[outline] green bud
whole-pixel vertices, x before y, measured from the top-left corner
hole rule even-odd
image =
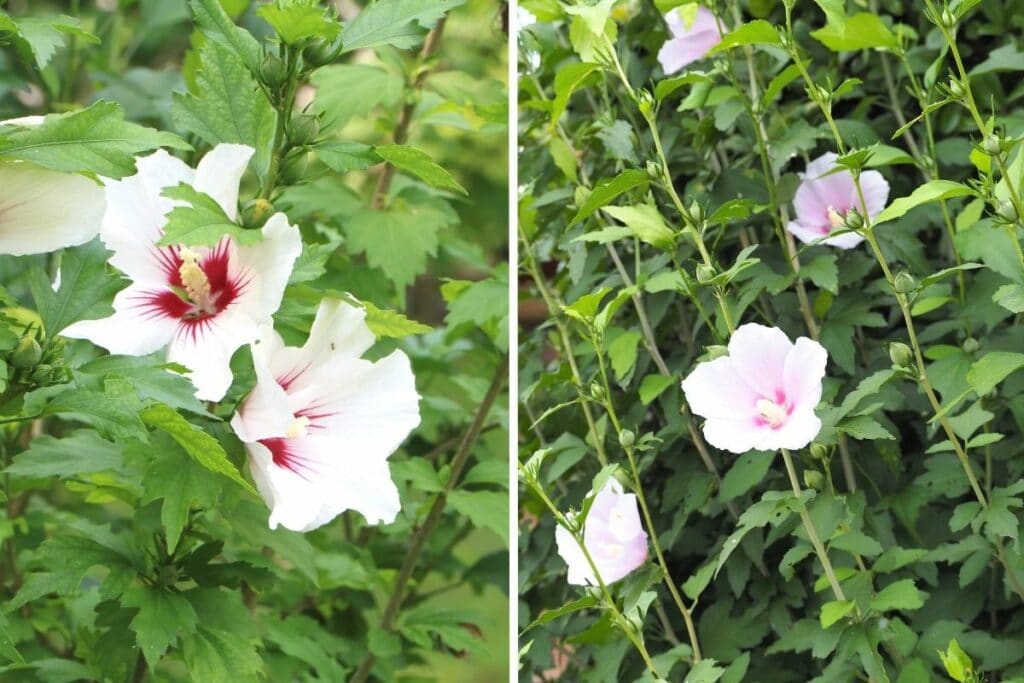
[[[1016,221],[1018,217],[1017,212],[1013,204],[1007,201],[1003,201],[998,205],[997,210],[998,216],[1007,222],[1012,223]]]
[[[827,103],[831,101],[832,93],[828,89],[823,86],[817,85],[819,86],[814,86],[817,98],[819,101]]]
[[[632,447],[635,442],[635,433],[627,429],[622,429],[619,433],[619,442],[622,447],[627,449]]]
[[[282,165],[281,170],[281,175],[285,185],[294,185],[299,183],[306,177],[309,163],[309,156],[305,153],[300,153],[288,157]]]
[[[689,211],[690,215],[698,227],[702,227],[706,216],[704,208],[701,204],[695,201],[690,204]]]
[[[863,217],[860,212],[852,208],[847,214],[845,222],[846,227],[852,230],[858,230],[863,227],[864,222]]]
[[[261,228],[273,213],[274,209],[273,205],[266,199],[258,198],[247,203],[244,207],[241,214],[243,223],[246,227],[256,229]]]
[[[804,482],[807,487],[819,491],[825,490],[825,479],[822,473],[816,470],[804,470]]]
[[[30,376],[32,382],[37,385],[43,385],[51,382],[54,368],[50,365],[46,364],[40,364],[34,368]]]
[[[828,449],[820,443],[812,443],[809,449],[810,454],[813,459],[822,461],[828,458]]]
[[[717,274],[715,270],[712,266],[705,264],[699,264],[696,269],[696,277],[699,283],[704,284],[708,284],[715,278]]]
[[[999,136],[992,134],[987,134],[982,143],[982,148],[986,154],[993,156],[997,156],[1001,154],[1003,150],[1002,147],[1002,142]]]
[[[955,77],[950,79],[948,86],[950,93],[957,98],[962,98],[966,93],[966,89],[963,83]]]
[[[894,282],[894,289],[896,293],[905,295],[914,291],[917,286],[915,279],[909,273],[902,271],[896,275]]]
[[[647,161],[645,167],[647,174],[653,178],[661,177],[661,168],[656,162],[652,161]]]
[[[604,389],[601,384],[595,381],[590,384],[590,390],[591,396],[598,400],[603,400],[605,394]]]
[[[267,53],[264,57],[259,70],[259,76],[262,83],[272,90],[279,88],[287,81],[288,77],[287,69],[281,59],[271,53]]]
[[[728,355],[728,348],[723,345],[713,345],[707,347],[706,351],[711,361]]]
[[[329,64],[336,59],[341,49],[341,41],[339,39],[332,42],[319,41],[306,47],[303,51],[302,55],[305,62],[309,65],[316,68]]]
[[[900,342],[895,342],[890,345],[889,350],[889,356],[894,365],[901,367],[909,367],[913,361],[913,356],[911,348],[907,344]]]
[[[27,369],[35,366],[40,360],[42,356],[42,349],[37,340],[31,336],[21,338],[18,345],[11,356],[11,365],[18,369]]]
[[[941,23],[944,27],[948,28],[952,28],[956,26],[956,17],[948,7],[945,7],[942,12],[940,18]]]
[[[646,89],[641,89],[638,93],[638,105],[641,113],[645,118],[649,118],[652,114],[654,105],[654,101],[652,95]]]
[[[969,337],[963,342],[962,347],[963,351],[969,354],[975,353],[980,347],[978,340],[972,337]]]
[[[315,141],[320,132],[321,126],[318,115],[300,114],[292,118],[289,128],[289,139],[292,145],[299,147],[310,145]]]

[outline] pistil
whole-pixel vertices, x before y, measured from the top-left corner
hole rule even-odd
[[[217,312],[216,304],[213,298],[208,277],[199,263],[199,255],[187,248],[180,252],[182,263],[178,270],[186,292],[190,300],[200,312],[212,315]]]

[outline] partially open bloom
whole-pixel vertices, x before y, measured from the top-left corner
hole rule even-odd
[[[695,15],[688,15],[685,8],[677,8],[668,12],[665,17],[671,36],[664,44],[658,54],[658,60],[666,74],[671,74],[679,71],[689,64],[705,57],[709,51],[721,42],[722,37],[714,14],[703,6],[697,6]]]
[[[647,559],[647,535],[641,522],[635,494],[626,494],[617,480],[611,477],[597,494],[584,523],[583,534],[584,543],[604,583],[609,584],[621,579],[642,565]],[[592,569],[582,549],[569,531],[560,526],[556,530],[556,542],[559,554],[568,565],[568,583],[575,585],[598,585]]]
[[[863,171],[860,175],[860,182],[864,197],[864,204],[860,202],[852,174],[847,170],[829,174],[836,166],[837,154],[826,153],[808,165],[794,199],[796,219],[789,223],[788,230],[803,242],[808,243],[816,241],[847,225],[849,212],[854,209],[862,216],[876,217],[885,207],[889,192],[889,184],[878,171]],[[853,231],[826,239],[820,243],[845,249],[854,248],[865,240],[863,236]]]
[[[822,424],[814,411],[821,398],[828,352],[817,342],[801,336],[794,345],[781,329],[746,323],[734,332],[728,346],[728,355],[700,364],[681,384],[692,412],[706,419],[703,429],[704,436],[713,446],[735,453],[743,453],[753,450],[799,449],[808,445],[819,434]]]
[[[361,357],[374,342],[374,336],[364,322],[365,311],[336,300],[322,301],[306,343],[302,348],[288,347],[271,327],[264,328],[258,342],[252,345],[257,384],[230,423],[248,450],[250,471],[271,512],[268,525],[306,532],[323,525],[349,508],[362,514],[369,523],[392,522],[400,509],[399,493],[391,478],[387,460],[420,420],[415,380],[408,357],[399,350],[373,363]]]
[[[236,219],[239,181],[254,150],[248,146],[221,144],[208,153],[194,170],[162,150],[137,160],[138,174],[119,181],[106,180],[107,206],[100,237],[114,253],[109,262],[128,276],[132,283],[114,298],[115,313],[106,319],[78,322],[62,332],[65,336],[89,340],[117,355],[148,355],[166,346],[168,360],[185,366],[201,400],[220,400],[233,382],[229,359],[238,348],[257,339],[261,325],[269,324],[280,303],[294,263],[301,250],[301,237],[282,212],[271,217],[263,228],[263,241],[253,246],[239,246],[233,238],[226,236],[214,247],[157,247],[170,211],[180,203],[162,196],[164,188],[186,183],[214,198],[232,220]]]
[[[98,234],[105,205],[103,188],[99,183],[82,175],[52,171],[26,161],[0,162],[0,245],[0,253],[18,255],[46,253],[88,242]],[[35,126],[43,121],[43,116],[31,116],[0,122],[0,126]]]

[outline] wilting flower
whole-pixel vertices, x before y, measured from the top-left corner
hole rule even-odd
[[[137,160],[138,174],[118,181],[106,181],[107,207],[100,234],[105,245],[114,252],[109,262],[128,276],[132,283],[114,298],[114,314],[106,319],[78,322],[62,332],[65,336],[89,340],[115,354],[146,355],[167,346],[167,360],[185,366],[201,400],[221,400],[232,382],[230,358],[239,347],[255,340],[279,306],[294,263],[301,250],[301,237],[281,212],[271,217],[262,230],[263,240],[254,246],[240,246],[228,235],[213,247],[158,247],[170,211],[180,203],[161,196],[164,189],[184,182],[213,197],[232,220],[236,219],[239,181],[254,150],[246,146],[221,144],[208,153],[194,170],[162,150]]]
[[[658,60],[666,74],[671,74],[706,56],[710,50],[721,42],[722,37],[714,14],[703,6],[697,6],[695,15],[686,13],[686,8],[677,8],[668,12],[665,17],[671,36],[664,44],[658,54]]]
[[[39,254],[85,243],[93,239],[99,231],[105,204],[103,188],[97,182],[81,175],[54,171],[23,161],[0,162],[0,245],[0,253],[16,255]],[[44,120],[42,116],[30,116],[0,122],[0,126],[35,126]]]
[[[822,424],[814,411],[821,398],[827,351],[817,342],[805,337],[799,337],[794,345],[781,329],[746,323],[734,332],[728,344],[728,355],[700,364],[681,384],[692,412],[705,418],[703,433],[708,442],[718,448],[738,454],[753,450],[799,449],[806,446],[818,435]]]
[[[400,509],[399,493],[391,478],[387,460],[420,420],[415,380],[407,355],[397,350],[375,363],[361,358],[375,338],[364,322],[365,311],[336,300],[322,301],[306,343],[302,348],[286,347],[278,334],[268,326],[252,349],[258,384],[231,421],[236,434],[247,446],[250,470],[260,492],[271,510],[269,524],[303,532],[313,530],[350,508],[362,514],[369,523],[392,522]]]
[[[854,209],[862,216],[876,217],[885,207],[889,192],[889,184],[878,171],[863,171],[860,175],[860,183],[864,196],[864,205],[860,202],[852,174],[847,169],[829,174],[836,166],[837,154],[826,153],[808,165],[794,199],[796,219],[789,223],[788,230],[803,242],[808,243],[816,241],[847,225],[849,212]],[[863,242],[864,237],[856,232],[847,233],[826,239],[820,243],[845,249],[853,248]]]
[[[626,494],[617,480],[611,477],[597,494],[584,523],[583,534],[584,543],[604,583],[609,584],[621,579],[643,564],[647,558],[647,535],[641,523],[635,494]],[[568,565],[568,583],[575,585],[598,585],[594,573],[583,551],[571,533],[560,525],[556,530],[556,541],[559,554]]]

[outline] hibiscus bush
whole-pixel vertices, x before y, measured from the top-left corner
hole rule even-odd
[[[520,679],[524,681],[1000,681],[1024,681],[1024,562],[1019,538],[1024,474],[1024,250],[1023,3],[1018,0],[844,0],[590,1],[523,0],[518,36],[520,161],[518,231],[520,277]]]
[[[505,39],[495,8],[483,0],[387,0],[329,3],[307,0],[27,2],[0,2],[0,484],[0,681],[493,681],[507,665],[507,213]]]

